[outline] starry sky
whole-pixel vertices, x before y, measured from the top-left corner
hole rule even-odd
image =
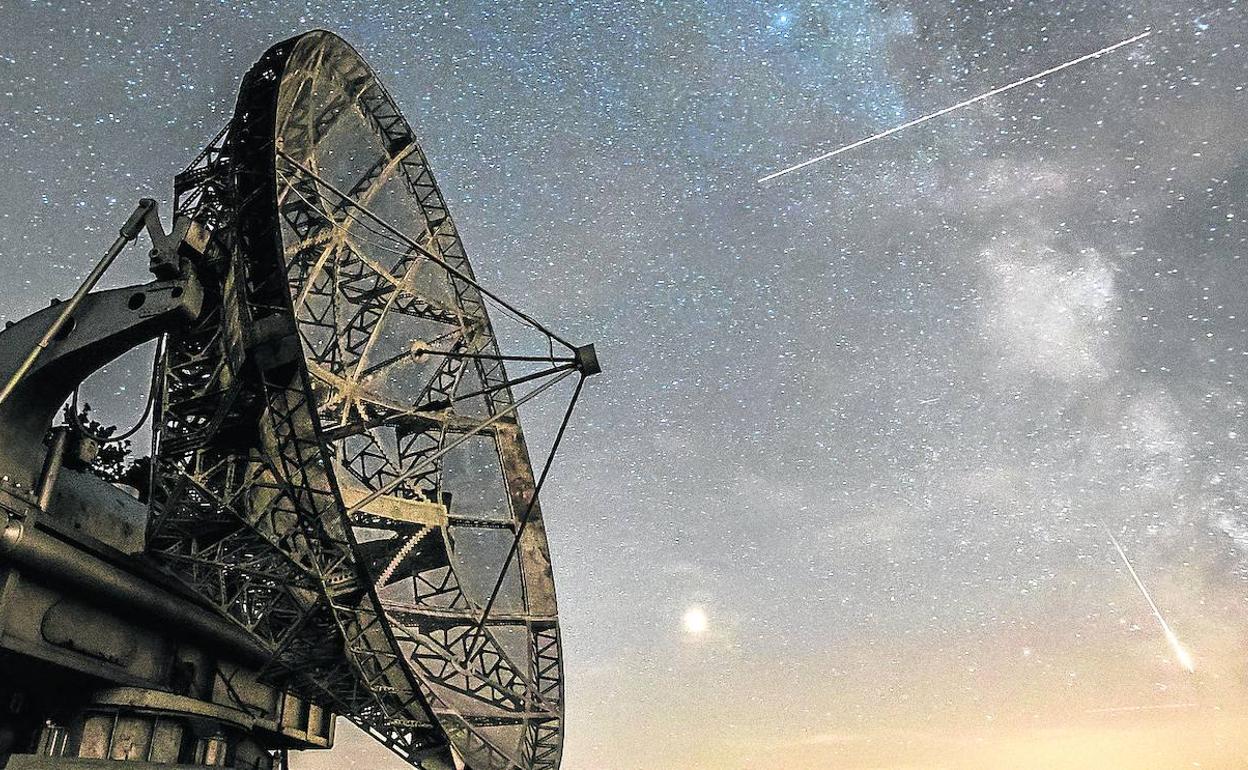
[[[169,202],[171,179],[229,118],[240,76],[271,43],[315,26],[338,31],[371,62],[422,139],[481,279],[569,338],[596,342],[607,371],[590,381],[543,500],[560,598],[566,659],[569,770],[734,770],[752,768],[1242,767],[1248,760],[1248,442],[1248,280],[1247,13],[1237,2],[580,2],[25,2],[0,2],[0,320],[21,317],[72,291],[142,195]],[[1152,36],[1119,51],[763,185],[762,175],[1148,30]],[[85,394],[106,420],[127,425],[141,410],[147,374],[138,354],[96,377]],[[333,755],[299,759],[299,769],[402,766],[345,726]],[[1197,665],[1194,675],[1182,669],[1105,532],[1114,533]],[[113,284],[145,280],[143,252],[132,249],[108,278]],[[523,413],[539,445],[558,412]]]

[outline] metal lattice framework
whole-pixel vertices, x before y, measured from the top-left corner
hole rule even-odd
[[[355,51],[331,33],[313,31],[272,47],[244,79],[234,120],[176,183],[178,211],[209,236],[197,270],[211,295],[203,318],[168,341],[157,425],[149,551],[151,557],[256,637],[271,654],[270,672],[357,723],[416,767],[451,768],[456,760],[475,770],[555,770],[561,758],[563,686],[555,593],[538,495],[550,461],[535,479],[516,409],[564,378],[596,372],[591,348],[575,348],[478,284],[421,148],[388,93]],[[488,304],[539,335],[544,344],[532,355],[502,355],[486,310]]]

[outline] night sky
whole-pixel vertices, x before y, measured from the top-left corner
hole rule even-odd
[[[481,280],[571,339],[596,342],[606,372],[590,381],[543,500],[560,600],[567,672],[568,770],[734,770],[748,768],[1243,767],[1248,760],[1248,264],[1248,13],[1237,3],[994,2],[284,3],[0,3],[0,319],[16,319],[71,293],[143,195],[169,203],[172,178],[229,119],[241,75],[271,43],[316,26],[338,31],[371,62],[422,139]],[[1151,29],[1151,37],[1095,60],[763,185],[762,175]],[[141,409],[148,373],[135,355],[90,382],[85,394],[106,421],[129,424]],[[401,768],[401,763],[345,727],[332,755],[300,759],[298,768]],[[1183,670],[1105,532],[1114,533],[1197,666]],[[146,280],[144,249],[131,249],[108,277],[111,284]],[[557,411],[521,412],[539,444]]]

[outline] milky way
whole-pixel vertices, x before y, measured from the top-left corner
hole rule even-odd
[[[987,100],[993,97],[1048,77],[1069,68],[1100,57],[1137,42],[1151,35],[1151,31],[1146,31],[1090,53],[1083,55],[1012,82],[919,117],[843,146],[823,154],[761,177],[758,183],[763,183],[814,164],[819,163],[878,140]]]
[[[208,3],[5,3],[0,4],[0,312],[13,320],[70,294],[142,195],[169,201],[171,179],[228,120],[240,75],[273,42],[317,25],[342,33],[374,65],[422,139],[481,280],[569,338],[596,342],[606,371],[589,382],[543,498],[566,638],[569,770],[914,767],[1062,767],[1081,751],[1104,767],[1222,766],[1248,753],[1248,585],[1245,216],[1248,107],[1245,9],[1231,2],[814,2]],[[1146,29],[1155,34],[1131,47],[944,117],[938,130],[907,131],[760,187],[757,174],[913,119]],[[1096,520],[1112,528],[1202,663],[1192,676],[1173,660]],[[110,422],[129,423],[143,407],[144,361],[133,355],[90,382],[84,395]],[[299,768],[401,766],[345,727],[333,758],[302,758]],[[144,280],[143,249],[126,252],[110,282]],[[559,414],[533,410],[522,415],[536,443],[548,440]],[[708,620],[691,635],[684,615],[693,606]]]

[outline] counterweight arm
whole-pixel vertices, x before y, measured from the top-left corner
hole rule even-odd
[[[94,288],[123,248],[137,237],[149,215],[156,213],[156,202],[151,199],[142,199],[136,209],[120,230],[117,238],[69,300],[61,306],[54,320],[14,371],[8,374],[3,388],[0,392],[0,405],[4,404],[11,396],[23,378],[28,374],[40,355],[46,350],[63,326],[73,315],[90,291]]]
[[[0,380],[6,383],[0,394],[0,477],[7,477],[8,492],[30,491],[37,478],[45,453],[44,438],[60,406],[90,374],[129,350],[197,317],[202,307],[202,291],[186,260],[176,257],[181,238],[165,235],[160,227],[155,202],[145,198],[122,228],[118,238],[71,298],[16,322],[0,333]],[[145,284],[96,292],[91,291],[122,249],[147,226],[154,241],[153,265],[180,265],[179,275]]]

